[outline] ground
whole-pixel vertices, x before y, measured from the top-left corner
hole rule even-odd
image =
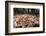
[[[33,27],[39,27],[39,15],[35,15],[29,14],[17,14],[19,15],[15,15],[14,18],[14,27],[17,28],[22,28]]]

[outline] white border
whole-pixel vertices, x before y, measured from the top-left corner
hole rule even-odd
[[[43,31],[43,22],[42,24],[43,20],[43,6],[42,5],[38,5],[34,4],[36,5],[32,4],[23,4],[19,3],[21,4],[17,3],[9,3],[9,13],[10,21],[9,28],[10,26],[9,31],[9,33],[13,33],[17,32],[15,33],[22,32],[28,32],[39,31]],[[13,28],[13,8],[34,8],[38,9],[36,8],[40,9],[40,27],[33,28],[35,27],[27,28]]]

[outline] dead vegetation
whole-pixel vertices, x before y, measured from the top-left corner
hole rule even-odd
[[[14,27],[17,28],[22,28],[33,27],[39,27],[39,16],[37,15],[25,14],[21,14],[19,15],[15,15],[14,18]]]

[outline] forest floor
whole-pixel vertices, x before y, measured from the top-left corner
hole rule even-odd
[[[27,14],[17,14],[19,15],[15,15],[14,18],[14,27],[17,28],[23,28],[34,27],[39,27],[39,15]]]

